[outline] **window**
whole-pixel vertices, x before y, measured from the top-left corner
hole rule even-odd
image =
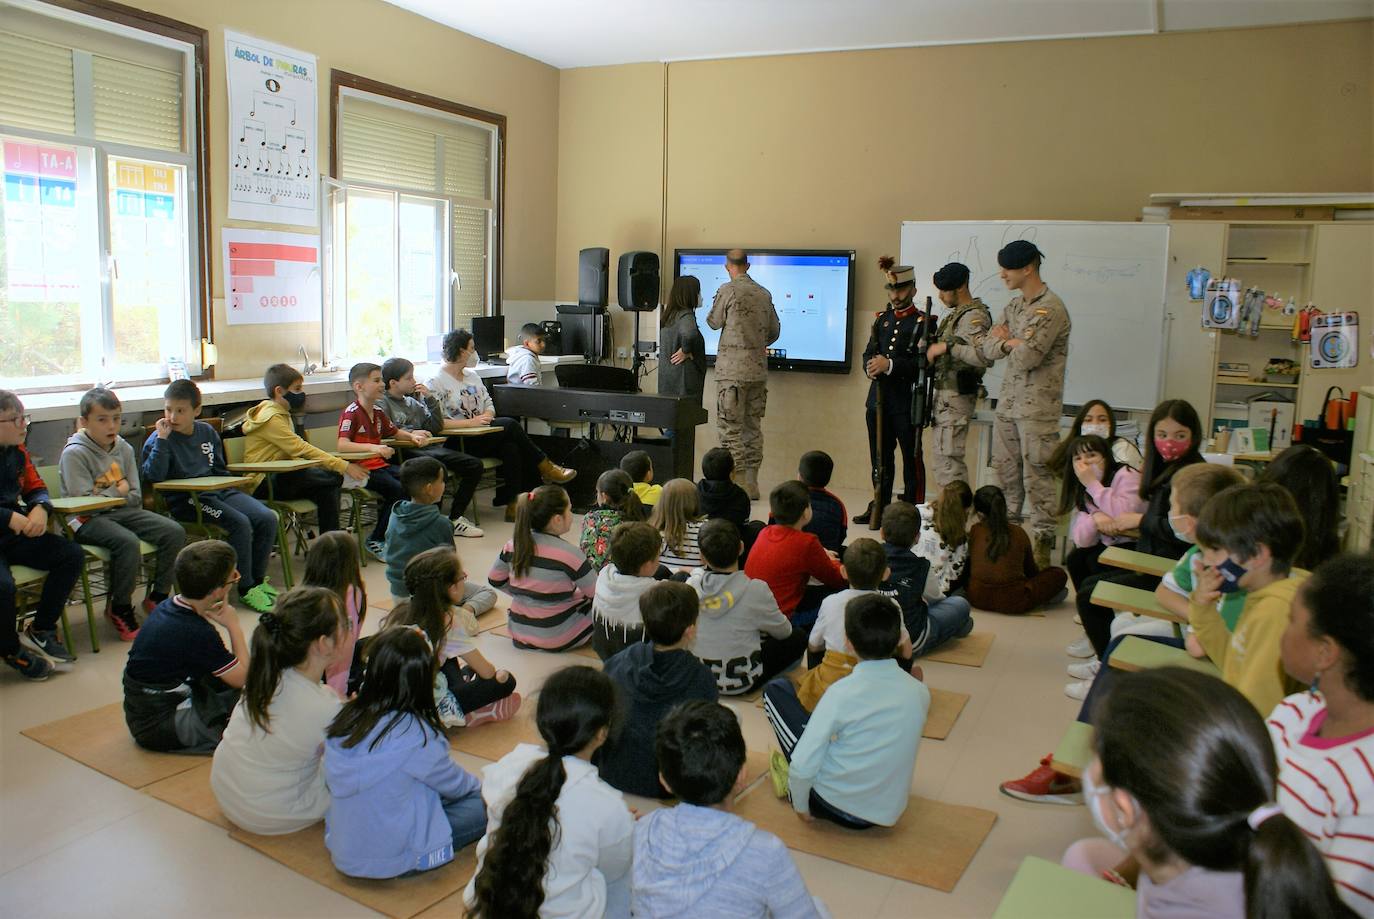
[[[327,309],[323,343],[326,354],[341,360],[427,354],[426,339],[490,313],[499,301],[500,167],[505,118],[334,71],[333,159],[326,212]]]
[[[67,3],[61,8],[32,0],[16,0],[0,25],[0,148],[3,152],[3,186],[0,190],[0,386],[24,390],[88,386],[97,382],[131,382],[166,378],[168,359],[184,359],[193,373],[201,373],[199,339],[206,334],[202,173],[201,84],[197,62],[204,63],[205,33],[169,20],[125,10],[107,12],[94,3]]]

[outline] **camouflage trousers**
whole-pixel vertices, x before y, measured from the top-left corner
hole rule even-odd
[[[765,413],[767,394],[766,381],[742,381],[717,380],[716,418],[721,446],[729,450],[738,470],[758,469],[762,463],[763,439],[761,423]]]
[[[936,389],[931,436],[932,450],[931,472],[935,487],[933,497],[950,482],[961,481],[969,482],[966,460],[966,444],[970,421],[974,413],[977,398],[976,394],[960,395],[954,390]]]
[[[1056,531],[1056,512],[1058,497],[1057,483],[1046,463],[1059,443],[1058,426],[1054,420],[1026,420],[998,413],[994,419],[991,464],[1005,496],[1009,515],[1015,520],[1019,518],[1026,498],[1030,503],[1028,521],[1031,534],[1038,539],[1053,539]]]

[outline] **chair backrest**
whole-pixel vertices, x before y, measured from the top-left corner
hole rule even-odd
[[[65,497],[62,490],[59,468],[56,464],[35,467],[38,474],[45,484],[51,497],[58,498]]]
[[[338,429],[333,427],[308,428],[305,433],[307,441],[318,448],[331,452],[338,452]]]
[[[211,417],[205,417],[198,419],[209,425],[217,433],[221,433],[222,429],[223,419],[218,416],[213,416]]]
[[[242,437],[233,437],[224,439],[223,442],[225,451],[226,461],[229,464],[239,463],[244,461],[246,449],[246,438]]]

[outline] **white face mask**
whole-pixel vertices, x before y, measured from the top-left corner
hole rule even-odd
[[[1169,526],[1175,538],[1182,542],[1192,544],[1194,540],[1192,536],[1181,531],[1175,523],[1175,519],[1181,519],[1181,517],[1187,515],[1180,515],[1176,516],[1171,514],[1168,517]]]
[[[1110,787],[1099,787],[1092,778],[1091,770],[1085,769],[1082,775],[1083,794],[1093,822],[1097,828],[1111,843],[1124,851],[1130,851],[1126,840],[1127,832],[1119,829],[1112,829],[1106,823],[1102,813],[1103,799],[1110,795]]]
[[[1110,437],[1110,426],[1106,423],[1083,423],[1080,428],[1081,435],[1086,436],[1094,435],[1106,439]]]
[[[474,368],[478,366],[479,360],[475,350],[468,353],[464,366],[468,368]]]

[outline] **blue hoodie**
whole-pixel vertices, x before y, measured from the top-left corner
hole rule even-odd
[[[410,596],[404,581],[404,571],[407,563],[416,555],[429,549],[445,546],[452,548],[454,544],[453,523],[442,515],[438,504],[425,504],[409,500],[400,500],[393,507],[386,534],[386,573],[392,595],[400,598]]]
[[[332,799],[326,815],[325,842],[336,868],[348,877],[392,878],[413,870],[428,870],[453,860],[452,830],[440,799],[454,800],[480,794],[480,781],[450,759],[447,739],[412,715],[404,715],[374,748],[369,747],[390,718],[383,719],[365,739],[351,749],[342,747],[342,738],[326,738],[323,768]]]
[[[726,811],[683,803],[675,807],[656,810],[640,818],[635,824],[632,913],[637,917],[710,917],[714,919],[818,919],[829,914],[811,897],[788,850],[779,838]]]

